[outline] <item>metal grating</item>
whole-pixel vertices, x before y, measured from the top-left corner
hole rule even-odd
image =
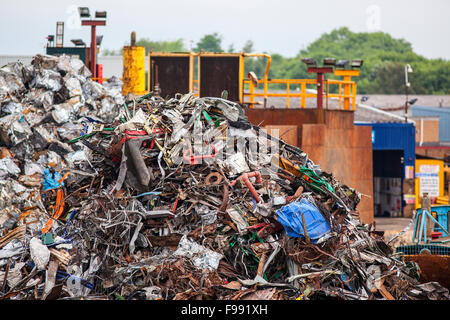
[[[189,70],[190,62],[189,57],[178,57],[174,56],[160,57],[151,57],[150,74],[150,90],[154,90],[154,86],[158,83],[161,91],[160,92],[161,97],[166,98],[172,98],[178,93],[184,94],[189,93]]]
[[[397,254],[401,253],[404,255],[418,255],[423,250],[429,250],[430,253],[434,255],[449,255],[450,257],[450,248],[449,246],[445,246],[434,244],[418,244],[414,245],[411,245],[399,246],[395,249]]]
[[[239,102],[239,56],[233,57],[209,56],[211,57],[200,56],[200,97],[220,97],[223,90],[228,90],[228,100]]]

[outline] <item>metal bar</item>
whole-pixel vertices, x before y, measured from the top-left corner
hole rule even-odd
[[[82,26],[106,26],[106,21],[104,20],[82,20],[81,22]]]
[[[424,235],[424,243],[427,243],[427,217],[426,219],[427,214],[426,216],[427,211],[424,211],[424,227],[423,231]]]
[[[344,86],[344,110],[349,110],[350,108],[350,99],[351,87],[350,83],[345,83]],[[344,76],[344,81],[349,82],[351,78],[348,76]]]
[[[287,80],[287,108],[291,107],[290,106],[290,99],[289,101],[290,94],[289,96],[290,92],[290,87],[289,80]]]
[[[317,109],[322,109],[323,107],[323,82],[324,78],[323,73],[317,72]]]
[[[97,42],[96,41],[96,25],[91,25],[91,43],[90,54],[91,52],[90,59],[90,63],[92,76],[95,77],[97,76],[96,67]]]
[[[244,81],[245,80],[244,77],[245,70],[243,69],[245,68],[244,63],[244,56],[241,54],[239,57],[239,100],[242,104],[243,103],[243,99]]]
[[[421,214],[423,212],[420,212],[420,214],[418,213],[415,218],[414,230],[413,235],[412,242],[415,243],[416,236],[417,230],[417,228],[419,217]]]
[[[305,102],[306,95],[305,97],[306,91],[306,83],[302,82],[304,83],[301,83],[301,108],[305,108],[306,106],[306,100]]]
[[[198,91],[198,95],[200,98],[200,79],[201,81],[200,72],[201,65],[200,62],[200,56],[197,56],[197,62],[198,60],[197,64],[198,68],[197,73]]]
[[[441,226],[443,225],[439,225],[441,224],[427,211],[425,211],[426,215],[430,217],[432,221],[436,223],[447,235],[450,235],[448,231],[446,231],[446,229]]]
[[[194,92],[194,80],[195,76],[194,75],[195,71],[194,64],[194,56],[191,51],[189,55],[189,88],[191,92]]]
[[[419,237],[419,243],[422,242],[423,233],[424,221],[425,220],[426,220],[425,216],[426,216],[423,211],[422,209],[421,224],[420,223]]]
[[[147,75],[147,87],[148,85],[147,91],[152,91],[151,86],[151,57],[149,52],[148,55],[148,61],[149,71]]]
[[[252,81],[251,80],[249,85],[250,87],[250,108],[254,108],[254,86]]]
[[[269,93],[268,92],[267,97],[286,97],[286,94],[284,93]],[[302,97],[302,94],[294,93],[290,93],[289,96],[292,97]],[[316,94],[310,93],[304,94],[305,97],[309,97],[311,98],[316,97]],[[263,97],[266,96],[262,93],[254,93],[253,95],[256,97]],[[247,93],[244,93],[245,96],[249,96],[251,94]]]

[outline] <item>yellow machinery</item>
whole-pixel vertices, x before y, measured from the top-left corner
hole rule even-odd
[[[445,205],[450,204],[450,181],[445,187],[444,185],[444,189],[447,188],[447,194],[445,195],[439,196],[436,201],[436,204],[439,205]],[[448,166],[444,166],[444,171],[445,177],[444,181],[449,181],[450,171],[450,167]]]
[[[427,192],[430,198],[435,198],[438,204],[449,204],[447,203],[441,203],[444,196],[444,161],[435,159],[416,159],[415,169],[416,171],[415,177],[416,201],[416,209],[420,208],[421,201],[421,197],[424,192]]]
[[[220,96],[222,89],[227,89],[229,95],[228,99],[244,104],[248,104],[251,109],[256,105],[261,104],[266,105],[268,97],[286,98],[286,108],[290,107],[292,98],[300,99],[300,108],[306,108],[306,98],[317,98],[316,90],[317,79],[269,79],[269,71],[271,63],[271,56],[267,54],[255,53],[218,53],[204,52],[196,53],[192,52],[182,53],[149,52],[148,57],[150,71],[148,75],[149,91],[160,90],[162,96],[171,96],[175,93],[193,92],[196,96]],[[356,82],[351,81],[351,77],[359,76],[359,70],[348,70],[336,69],[334,75],[343,76],[344,80],[325,80],[326,84],[324,96],[326,100],[326,107],[328,107],[328,99],[338,99],[340,110],[355,110],[356,102]],[[266,69],[262,79],[257,79],[253,73],[249,72],[246,78],[244,67],[244,59],[253,57],[262,57],[267,59]],[[285,92],[270,92],[268,87],[273,84],[285,86]],[[329,86],[338,86],[337,93],[329,93]],[[264,102],[256,101],[257,97],[263,98]],[[195,72],[197,72],[197,78],[195,81]],[[291,87],[297,87],[294,91]]]

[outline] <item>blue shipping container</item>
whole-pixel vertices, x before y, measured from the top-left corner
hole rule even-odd
[[[411,123],[354,123],[357,125],[372,126],[372,138],[373,150],[403,150],[404,154],[404,166],[415,166],[415,126]]]

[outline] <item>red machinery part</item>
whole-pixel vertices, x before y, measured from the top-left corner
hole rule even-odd
[[[101,84],[103,83],[103,64],[97,64],[97,82]]]

